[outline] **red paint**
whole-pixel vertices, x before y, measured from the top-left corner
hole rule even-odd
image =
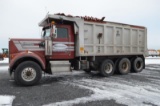
[[[45,50],[38,51],[34,50],[33,51],[31,50],[27,50],[30,52],[26,53],[27,49],[22,51],[19,51],[14,42],[15,41],[19,43],[21,41],[35,41],[44,42],[44,40],[42,39],[10,39],[9,44],[9,54],[11,57],[12,54],[13,58],[10,57],[10,65],[9,64],[11,71],[12,69],[12,68],[15,62],[22,58],[29,57],[30,57],[34,58],[40,62],[43,68],[44,71],[46,68],[46,59],[47,61],[50,60],[69,60],[74,58],[75,57],[75,53],[74,49],[73,51],[68,51],[60,52],[54,51],[52,52],[52,56],[45,56]],[[74,29],[73,30],[72,26],[68,25],[57,25],[57,27],[67,28],[68,30],[68,36],[69,34],[68,38],[59,38],[53,39],[53,42],[72,42],[74,43],[74,31],[73,33]],[[34,44],[33,42],[33,45],[38,47],[39,44],[35,42]],[[73,46],[74,48],[74,44],[66,44],[68,46]],[[54,46],[55,43],[53,43]]]
[[[43,69],[47,68],[46,67],[45,58],[44,51],[28,51],[32,53],[28,53],[25,51],[19,51],[17,47],[15,45],[13,41],[40,41],[40,42],[45,40],[37,39],[10,39],[9,44],[9,55],[11,55],[9,56],[14,55],[14,58],[13,59],[10,57],[10,64],[9,64],[11,71],[12,69],[12,67],[16,61],[19,61],[17,60],[25,57],[31,57],[37,59],[41,64]]]
[[[55,27],[59,28],[57,27],[66,28],[68,29],[68,36],[69,34],[68,38],[57,38],[53,39],[53,42],[73,42],[74,43],[74,35],[72,27],[68,25],[58,25]],[[74,52],[76,51],[71,51],[65,52],[67,51],[63,52],[54,52],[53,50],[53,54],[50,59],[56,60],[55,59],[57,60],[58,59],[64,60],[62,59],[73,59],[75,56]],[[66,44],[67,46],[72,45],[74,46],[74,44],[70,44]]]
[[[10,66],[11,70],[14,64],[14,62],[15,64],[17,60],[18,61],[20,59],[30,57],[35,59],[41,63],[39,64],[41,64],[43,69],[47,68],[46,67],[45,63],[45,59],[44,56],[41,56],[33,52],[32,53],[22,52],[18,52],[20,53],[13,54],[11,55],[15,55],[13,59],[11,60],[10,61],[9,68]]]

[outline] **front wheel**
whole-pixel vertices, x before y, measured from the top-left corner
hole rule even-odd
[[[24,61],[26,62],[21,62],[23,63],[19,64],[14,73],[14,78],[16,83],[22,85],[29,86],[37,84],[40,80],[42,75],[42,71],[39,65],[36,63],[32,61]]]

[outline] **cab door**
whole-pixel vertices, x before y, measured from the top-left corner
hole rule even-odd
[[[57,30],[57,37],[52,40],[53,44],[53,48],[52,52],[53,50],[52,55],[52,59],[70,59],[74,58],[74,39],[73,30],[72,30],[73,28],[69,25],[58,25],[56,26]]]

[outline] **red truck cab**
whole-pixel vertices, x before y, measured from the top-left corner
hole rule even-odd
[[[9,71],[11,75],[14,71],[14,77],[16,82],[23,85],[32,85],[38,82],[41,78],[41,72],[44,71],[51,74],[50,64],[49,61],[58,60],[70,60],[75,58],[75,49],[74,51],[75,46],[73,45],[75,45],[74,40],[75,42],[72,23],[63,24],[55,21],[51,21],[51,22],[44,26],[43,25],[41,39],[10,39],[9,44],[9,57],[10,55],[9,62]],[[38,70],[43,70],[41,71]]]

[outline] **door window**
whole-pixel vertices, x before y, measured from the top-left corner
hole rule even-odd
[[[68,29],[66,28],[57,28],[57,38],[68,38]]]

